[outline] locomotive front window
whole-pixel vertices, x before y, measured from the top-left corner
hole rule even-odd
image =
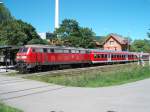
[[[28,51],[28,48],[20,48],[19,52],[24,52],[24,53]]]

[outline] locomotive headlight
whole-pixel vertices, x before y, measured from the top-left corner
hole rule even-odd
[[[21,56],[16,56],[17,59],[21,58],[19,57]]]
[[[26,59],[28,57],[26,56],[18,56],[15,58],[20,59]]]
[[[22,59],[26,59],[28,57],[26,56],[21,56]]]

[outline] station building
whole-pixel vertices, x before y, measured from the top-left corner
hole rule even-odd
[[[103,45],[103,49],[106,50],[122,51],[128,51],[130,47],[130,43],[129,43],[128,39],[125,39],[121,36],[117,34],[110,34],[104,42]]]

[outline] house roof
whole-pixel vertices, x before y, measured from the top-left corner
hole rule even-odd
[[[123,38],[121,35],[116,34],[112,33],[113,34],[110,34],[103,44],[109,40],[110,38],[114,38],[119,44],[123,45],[127,45],[128,44],[128,40]]]

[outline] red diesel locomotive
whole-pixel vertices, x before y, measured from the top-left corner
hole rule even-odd
[[[149,58],[149,54],[143,53],[141,57],[141,54],[139,53],[126,52],[118,51],[108,51],[93,49],[85,49],[81,48],[65,47],[56,46],[40,45],[27,45],[23,47],[22,47],[17,54],[16,58],[17,66],[16,64],[17,70],[19,70],[21,72],[27,72],[31,70],[31,69],[37,71],[37,70],[41,70],[44,68],[50,68],[58,66],[71,65],[87,65],[99,63],[111,63],[122,62],[137,61],[141,58],[140,57],[144,59],[144,60],[148,60]]]

